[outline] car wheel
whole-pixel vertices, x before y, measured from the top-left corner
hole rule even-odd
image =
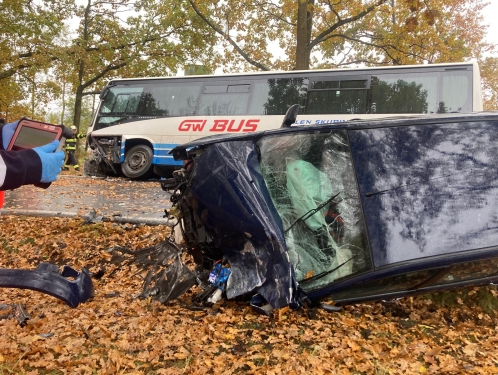
[[[129,178],[136,179],[145,179],[151,176],[153,171],[151,167],[152,165],[153,153],[150,147],[146,145],[137,145],[126,151],[124,163],[121,166],[122,171],[125,176]]]

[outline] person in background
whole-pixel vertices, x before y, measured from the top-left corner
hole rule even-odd
[[[77,133],[77,129],[74,125],[70,127],[73,132],[74,137],[66,139],[65,148],[67,152],[67,156],[66,161],[64,166],[64,170],[69,170],[70,165],[73,165],[75,170],[79,172],[79,166],[75,154],[77,146],[77,140],[85,137],[85,134]]]
[[[17,126],[18,121],[11,123],[0,125],[0,191],[18,188],[23,185],[54,182],[57,178],[62,169],[64,161],[64,154],[62,151],[54,152],[59,144],[58,140],[52,142],[46,145],[30,149],[19,150],[15,151],[6,149],[9,144]]]

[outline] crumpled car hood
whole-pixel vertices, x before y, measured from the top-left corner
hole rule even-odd
[[[231,266],[232,273],[227,283],[227,297],[231,298],[251,292],[258,292],[276,309],[295,302],[296,285],[292,265],[288,257],[281,220],[271,200],[260,170],[253,141],[233,141],[215,144],[208,148],[199,160],[193,175],[193,181],[187,199],[201,219],[204,226],[213,233],[213,238],[218,248],[223,249],[224,254]]]

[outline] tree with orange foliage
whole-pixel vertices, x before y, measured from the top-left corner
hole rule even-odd
[[[251,0],[227,0],[226,6],[218,7],[212,2],[200,0],[188,0],[190,6],[204,22],[218,34],[218,40],[225,48],[216,64],[227,66],[229,70],[255,68],[260,70],[281,69],[288,70],[345,66],[353,64],[376,65],[396,65],[461,61],[472,58],[478,58],[491,47],[482,42],[486,31],[482,16],[485,5],[484,0],[334,0],[284,0],[263,2]],[[277,45],[282,51],[278,58],[275,52]]]

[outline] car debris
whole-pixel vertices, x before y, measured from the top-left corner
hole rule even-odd
[[[54,333],[52,332],[47,332],[49,333],[44,333],[38,334],[38,336],[45,339],[45,338],[49,338],[54,336]]]
[[[90,274],[88,270],[84,268],[79,272],[72,268],[66,265],[60,270],[58,266],[47,262],[42,262],[35,270],[13,269],[0,269],[0,288],[10,288],[29,289],[50,295],[59,299],[66,303],[70,307],[75,308],[80,304],[94,297],[94,289]],[[19,313],[19,317],[26,315]]]
[[[142,253],[146,255],[141,259],[136,260],[144,266],[150,265],[149,270],[144,280],[142,292],[136,298],[145,298],[152,297],[156,300],[162,303],[175,299],[182,295],[193,286],[196,282],[195,276],[181,260],[181,252],[179,248],[170,241],[165,241],[154,247],[154,256],[150,256],[153,253],[146,251]],[[153,260],[152,265],[147,261],[151,259]]]
[[[102,220],[103,222],[103,215],[98,215],[96,210],[93,207],[84,217],[84,224],[91,224],[100,223]]]
[[[15,312],[14,314],[18,322],[21,327],[25,327],[27,325],[27,321],[31,319],[31,317],[23,304],[17,304],[15,307]]]
[[[308,305],[336,312],[337,306],[365,301],[391,299],[410,295],[473,285],[483,285],[498,281],[498,216],[495,209],[498,199],[498,113],[444,114],[344,122],[313,126],[292,126],[297,111],[294,106],[278,130],[240,135],[225,135],[206,137],[177,147],[171,151],[176,160],[184,160],[184,167],[174,173],[173,178],[161,181],[162,188],[171,194],[172,208],[167,213],[171,219],[177,218],[185,243],[184,249],[194,258],[196,266],[192,277],[181,265],[181,253],[174,250],[156,264],[174,267],[163,286],[150,289],[149,280],[162,280],[157,272],[147,279],[142,294],[163,301],[176,297],[195,280],[204,290],[196,300],[215,301],[221,296],[228,299],[244,298],[263,313],[271,314],[272,309]],[[167,285],[175,285],[174,275],[187,281],[180,290],[170,293]],[[211,276],[222,268],[229,270],[223,281]],[[332,300],[332,305],[322,304],[324,299]]]
[[[0,320],[16,318],[16,319],[21,327],[25,327],[27,325],[27,321],[31,319],[31,317],[26,309],[26,306],[21,304],[0,304],[0,311],[4,312],[0,316]]]

